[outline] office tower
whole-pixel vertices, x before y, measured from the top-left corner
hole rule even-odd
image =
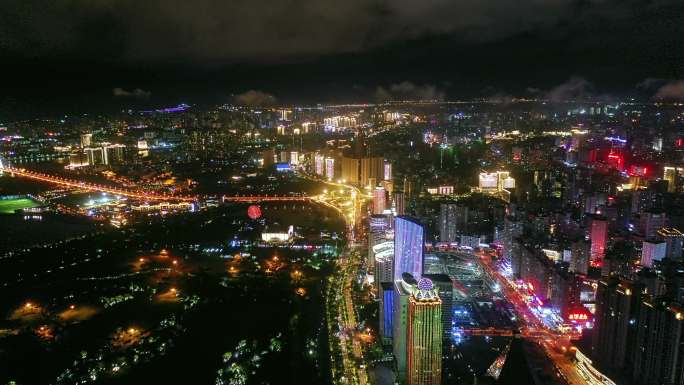
[[[588,271],[590,255],[590,251],[591,243],[584,240],[578,240],[573,242],[571,246],[571,258],[569,267],[569,271],[577,274],[587,275]]]
[[[666,255],[667,246],[665,242],[657,240],[649,239],[651,240],[644,240],[642,243],[642,254],[640,260],[640,265],[647,267],[652,267],[654,261],[661,261]]]
[[[406,215],[405,214],[405,206],[404,195],[403,191],[397,191],[393,194],[394,200],[394,211],[395,215],[400,216]]]
[[[84,148],[91,146],[92,142],[92,133],[85,133],[80,135],[80,145],[83,149]]]
[[[325,159],[325,175],[328,180],[333,180],[335,177],[335,159],[333,158],[329,158],[329,157]]]
[[[403,273],[410,273],[414,278],[418,278],[422,276],[423,268],[424,230],[423,225],[407,217],[395,217],[395,226],[394,249],[395,253],[394,276],[395,281],[401,279]]]
[[[394,298],[393,286],[394,286],[392,282],[383,282],[380,284],[380,288],[378,295],[380,299],[379,314],[379,333],[382,345],[386,346],[392,344],[393,330],[392,322],[393,320],[393,310],[394,306],[393,302]]]
[[[442,303],[432,281],[422,277],[408,299],[407,331],[406,344],[407,351],[406,358],[406,373],[408,385],[441,385],[442,357]]]
[[[657,238],[664,241],[666,244],[666,257],[675,260],[682,260],[682,251],[684,243],[684,235],[678,229],[674,228],[662,228],[657,231]]]
[[[608,222],[606,218],[601,216],[594,215],[591,217],[590,228],[590,239],[591,243],[590,256],[591,262],[600,263],[603,259],[605,255],[608,227]]]
[[[645,211],[640,214],[639,229],[640,233],[646,238],[654,238],[658,230],[666,226],[666,217],[665,213],[662,213],[650,211]]]
[[[373,215],[381,215],[385,211],[386,205],[386,190],[382,187],[376,187],[373,193]]]
[[[684,167],[676,166],[665,166],[664,171],[663,180],[667,181],[667,191],[671,193],[681,192],[684,178]]]
[[[453,298],[454,284],[450,277],[446,274],[425,274],[424,277],[430,279],[433,283],[438,293],[439,297],[442,302],[442,325],[443,337],[446,339],[450,338],[451,334],[453,307]]]
[[[641,300],[639,308],[636,343],[634,351],[633,376],[634,383],[644,385],[681,384],[684,380],[682,368],[682,360],[684,356],[684,331],[683,327],[684,311],[678,304],[670,302],[662,298]]]

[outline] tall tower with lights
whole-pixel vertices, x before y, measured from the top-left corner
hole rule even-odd
[[[406,373],[408,385],[440,385],[442,368],[442,302],[439,297],[437,290],[430,279],[421,278],[412,294],[408,297],[407,333],[406,346],[407,352],[406,361],[407,369]]]

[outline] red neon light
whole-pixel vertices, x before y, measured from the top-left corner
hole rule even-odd
[[[575,321],[584,321],[588,320],[588,316],[586,314],[580,313],[573,313],[568,316],[569,321],[570,320]]]

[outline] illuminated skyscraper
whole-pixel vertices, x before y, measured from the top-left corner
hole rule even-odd
[[[640,263],[643,266],[648,267],[652,267],[654,261],[660,261],[665,258],[667,249],[667,245],[664,241],[652,240],[644,240],[642,244],[642,253]]]
[[[378,295],[380,299],[379,316],[379,333],[382,345],[391,345],[393,334],[393,327],[392,323],[393,319],[393,300],[394,296],[393,289],[393,284],[390,282],[383,282],[379,285],[380,289]]]
[[[441,385],[442,359],[442,302],[431,280],[423,278],[418,281],[417,286],[408,298],[407,331],[406,343],[407,355],[406,359],[407,365],[407,385]]]
[[[382,187],[376,187],[373,194],[373,215],[382,215],[386,207],[386,190]]]
[[[333,180],[335,177],[335,159],[333,158],[326,158],[325,161],[325,175],[328,180]]]
[[[80,144],[82,148],[88,147],[91,146],[92,142],[92,133],[85,133],[80,135]]]
[[[315,158],[314,164],[315,162],[315,171],[316,175],[320,176],[324,176],[325,174],[325,159],[324,155],[316,154],[314,160]]]
[[[392,164],[388,162],[385,162],[384,165],[384,178],[382,178],[386,181],[391,181],[392,179]]]
[[[394,201],[394,209],[395,215],[400,216],[405,215],[405,204],[404,193],[401,191],[396,191],[393,196],[394,196],[393,203]]]
[[[605,255],[608,227],[608,222],[606,218],[601,216],[592,216],[590,227],[590,238],[591,244],[590,255],[592,263],[602,261]]]
[[[406,217],[401,216],[395,218],[395,239],[394,237],[395,250],[394,277],[395,281],[401,279],[403,273],[408,273],[417,278],[422,277],[423,267],[424,229],[422,224]]]
[[[682,185],[682,181],[684,178],[684,167],[668,166],[664,166],[664,172],[663,179],[668,182],[668,192],[677,192],[681,191]]]
[[[684,235],[678,229],[674,228],[663,228],[657,231],[657,235],[658,239],[665,241],[667,246],[666,255],[668,258],[676,260],[681,260],[682,256],[682,251],[684,243]]]

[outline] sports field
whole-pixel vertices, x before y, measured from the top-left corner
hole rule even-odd
[[[12,214],[16,210],[20,209],[40,206],[40,203],[31,199],[27,198],[20,198],[18,199],[10,199],[0,200],[0,214]]]

